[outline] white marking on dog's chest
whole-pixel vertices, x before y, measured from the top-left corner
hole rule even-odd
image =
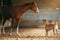
[[[58,25],[55,25],[55,29],[58,29]]]

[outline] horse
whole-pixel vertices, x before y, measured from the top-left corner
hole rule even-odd
[[[12,18],[11,27],[12,25],[11,31],[12,33],[12,28],[16,26],[14,24],[16,23],[17,24],[16,27],[16,31],[17,35],[21,35],[19,33],[19,26],[21,22],[21,19],[24,14],[24,12],[25,12],[30,9],[31,10],[36,13],[40,12],[39,11],[36,1],[31,2],[33,3],[28,3],[21,5],[12,6],[8,7],[3,7],[2,12],[2,21],[3,29],[3,33],[5,33],[4,29],[4,25],[6,20],[9,20],[9,18]]]
[[[46,22],[45,23],[45,24],[46,36],[47,36],[49,31],[52,30],[53,30],[54,36],[56,36],[58,35],[58,25],[57,21],[54,22],[54,24],[51,20],[50,23],[47,19],[42,21]],[[57,35],[56,35],[56,34],[57,34]]]
[[[8,21],[7,19],[4,24],[3,30],[3,34],[5,34],[4,28],[7,27],[11,28],[12,17],[11,19],[10,17]]]

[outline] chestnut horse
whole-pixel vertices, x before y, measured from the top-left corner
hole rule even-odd
[[[39,10],[37,6],[37,3],[35,1],[31,3],[27,3],[23,5],[19,5],[7,7],[3,7],[3,8],[2,12],[3,10],[2,15],[3,23],[3,27],[4,29],[4,24],[7,19],[12,18],[12,27],[14,27],[14,23],[16,22],[17,23],[17,27],[16,25],[17,29],[16,31],[17,35],[19,35],[19,31],[17,30],[19,30],[19,26],[21,22],[21,19],[24,14],[24,12],[25,12],[30,9],[36,13],[37,12],[39,12]],[[3,33],[5,33],[4,30],[3,28]],[[11,31],[12,33],[12,28]]]

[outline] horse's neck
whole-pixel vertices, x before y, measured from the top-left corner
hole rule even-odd
[[[25,5],[27,6],[24,6],[20,12],[21,14],[20,13],[21,17],[24,13],[25,12],[30,9],[31,6],[29,5]]]

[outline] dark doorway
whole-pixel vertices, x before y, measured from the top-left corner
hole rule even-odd
[[[3,0],[3,5],[4,7],[8,7],[12,5],[12,1],[10,0]]]

